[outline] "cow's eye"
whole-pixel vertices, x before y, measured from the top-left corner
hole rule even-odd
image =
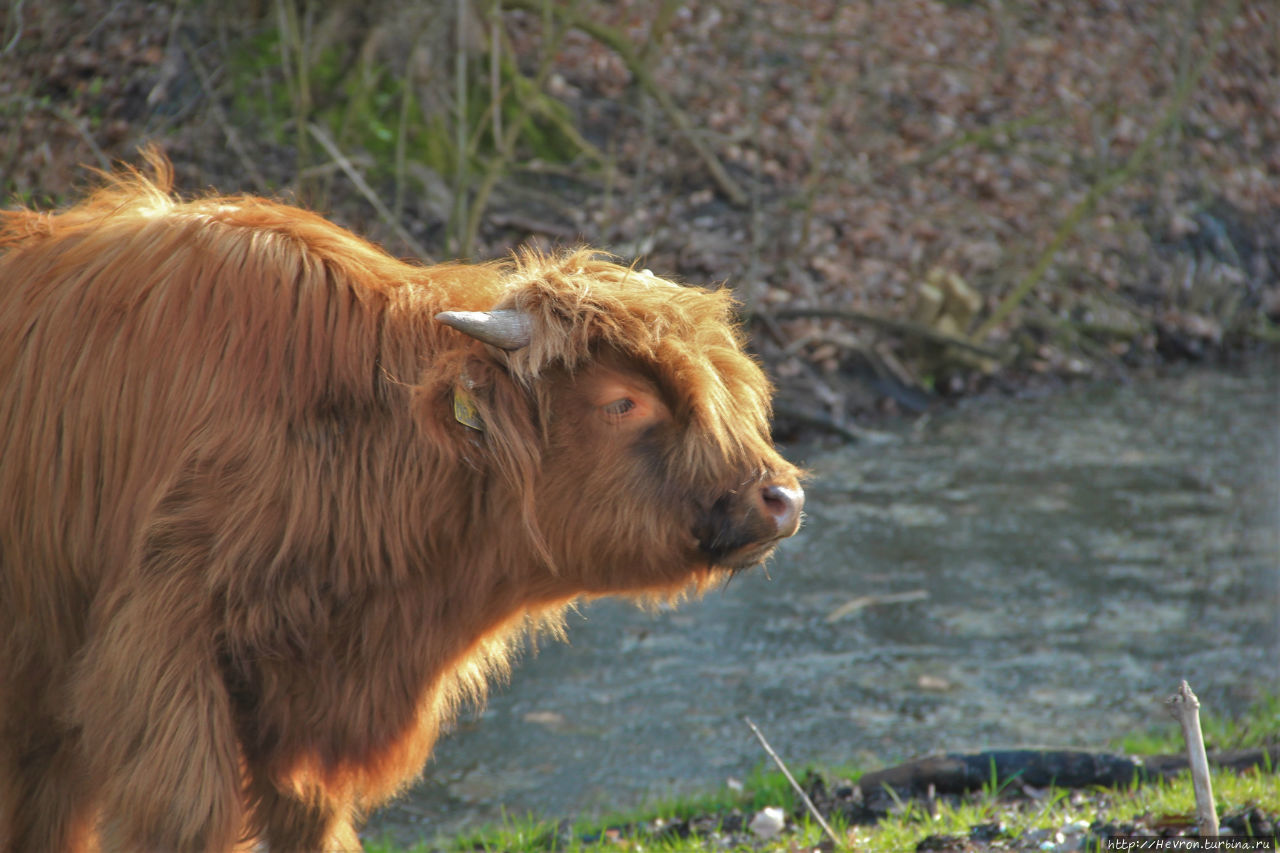
[[[602,409],[605,413],[617,417],[621,417],[636,408],[636,402],[627,396],[604,405]]]

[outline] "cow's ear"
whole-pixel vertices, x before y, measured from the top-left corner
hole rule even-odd
[[[532,339],[533,322],[527,313],[514,309],[497,309],[489,312],[450,311],[436,314],[436,320],[480,341],[507,351],[515,351],[528,346]]]

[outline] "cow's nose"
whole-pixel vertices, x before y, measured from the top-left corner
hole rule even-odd
[[[760,505],[765,515],[774,520],[779,538],[793,535],[799,529],[804,500],[804,490],[798,486],[784,486],[777,484],[771,484],[760,487]]]

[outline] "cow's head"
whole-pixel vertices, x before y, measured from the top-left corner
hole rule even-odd
[[[470,430],[520,496],[528,526],[546,563],[559,575],[587,592],[667,590],[758,564],[799,527],[804,498],[797,469],[775,452],[769,435],[770,387],[759,367],[743,350],[729,293],[682,286],[581,253],[552,257],[527,254],[517,260],[500,303],[485,312],[445,312],[436,319],[487,345],[477,345],[455,388],[463,424],[474,407]]]

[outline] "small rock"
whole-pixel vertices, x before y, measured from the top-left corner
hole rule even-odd
[[[545,726],[549,728],[563,728],[566,724],[566,719],[562,714],[551,711],[531,711],[523,715],[522,720],[525,722]]]
[[[971,827],[969,833],[969,841],[989,843],[990,842],[1007,834],[1007,828],[1003,822],[997,821],[978,824]]]
[[[1058,832],[1053,832],[1044,839],[1039,842],[1038,849],[1047,853],[1050,851],[1059,851],[1065,840],[1064,836]]]
[[[1059,831],[1065,835],[1077,835],[1082,834],[1088,831],[1090,827],[1090,822],[1083,820],[1077,820],[1064,824]]]
[[[785,814],[781,808],[775,807],[766,807],[755,815],[749,823],[749,829],[754,835],[763,840],[771,840],[780,835],[785,826]]]
[[[945,692],[951,690],[953,686],[951,682],[944,678],[937,676],[926,674],[922,674],[917,679],[917,687],[922,690],[934,692]]]
[[[1022,840],[1025,845],[1032,846],[1038,846],[1049,839],[1052,833],[1049,829],[1034,829],[1025,833]]]
[[[930,835],[921,840],[915,848],[916,853],[951,853],[955,851],[963,851],[969,848],[965,838],[955,835]]]

